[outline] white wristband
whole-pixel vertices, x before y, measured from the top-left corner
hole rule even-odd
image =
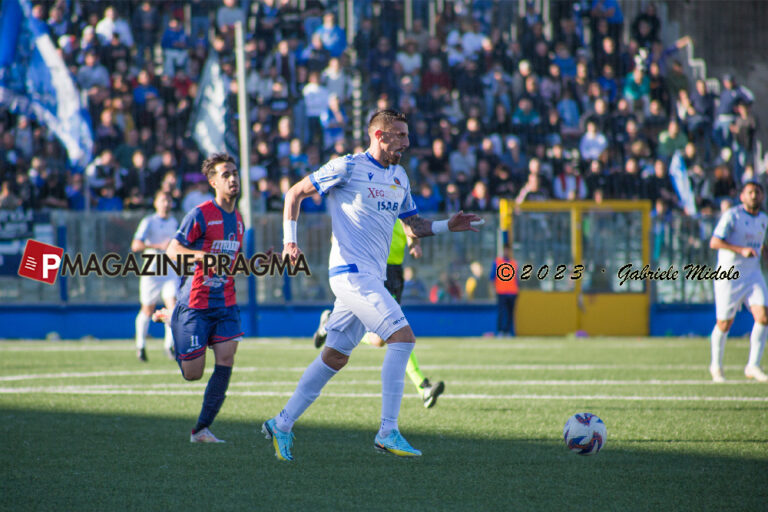
[[[283,224],[283,244],[293,243],[297,243],[297,220],[284,219]]]
[[[444,233],[449,231],[448,223],[448,219],[444,219],[446,220],[434,221],[432,223],[431,229],[433,234],[437,235],[441,233]]]

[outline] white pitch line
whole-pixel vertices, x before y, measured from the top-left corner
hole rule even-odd
[[[590,395],[553,395],[519,394],[493,395],[483,394],[445,394],[440,399],[459,400],[594,400],[617,401],[684,401],[707,402],[768,402],[768,397],[742,397],[726,396],[720,397],[700,396],[632,396]],[[175,391],[123,389],[83,389],[77,386],[56,387],[0,388],[0,394],[56,394],[79,395],[118,395],[169,396],[199,395],[201,390],[179,390]],[[227,396],[260,397],[288,397],[292,396],[292,391],[230,391]],[[322,396],[333,398],[380,398],[380,393],[338,393],[328,392]],[[418,395],[412,394],[405,394],[409,397]]]
[[[643,364],[629,365],[593,364],[510,364],[506,365],[422,365],[422,368],[429,370],[464,371],[473,371],[477,370],[488,371],[501,370],[505,371],[544,370],[578,371],[601,370],[690,370],[705,371],[707,365],[665,365]],[[7,382],[29,380],[66,378],[80,378],[155,375],[178,375],[179,371],[175,369],[167,370],[123,370],[88,372],[73,372],[28,374],[0,376],[0,382]],[[307,367],[241,367],[235,366],[234,371],[238,373],[257,372],[267,373],[278,372],[304,372]],[[345,374],[352,372],[382,371],[380,365],[373,366],[349,366],[345,368]],[[724,368],[731,370],[742,369],[741,365],[729,365]],[[639,381],[643,383],[648,381]]]
[[[35,340],[24,342],[6,342],[0,340],[0,352],[76,352],[83,351],[106,352],[130,352],[135,349],[133,341],[117,340],[106,340],[95,342],[63,341],[50,342]],[[464,344],[425,338],[417,340],[417,347],[423,350],[443,349],[449,344],[452,350],[507,350],[572,348],[583,342],[580,340],[552,340],[520,341],[512,340],[508,342],[488,341],[484,338],[472,338]],[[584,343],[597,342],[604,348],[656,349],[669,348],[701,344],[707,338],[695,339],[675,339],[659,341],[635,340],[602,340],[598,338],[584,339]],[[279,338],[249,339],[241,343],[240,350],[261,349],[267,347],[282,350],[294,350],[301,351],[313,349],[310,341],[311,337],[307,337],[306,343],[302,343],[295,338]],[[731,342],[748,344],[748,340],[737,338]],[[363,347],[363,350],[368,350],[376,347]]]
[[[701,385],[713,385],[712,380],[657,380],[512,380],[484,381],[450,380],[450,384],[453,389],[457,386],[468,387],[475,387],[556,386],[595,386],[599,385],[622,386],[678,386]],[[69,386],[70,388],[87,390],[92,389],[149,389],[188,389],[194,386],[204,389],[206,385],[205,379],[197,383],[182,382],[114,384],[94,384],[74,386]],[[296,386],[297,380],[280,381],[266,380],[259,381],[241,381],[229,383],[229,389],[249,387],[272,386]],[[381,386],[381,380],[336,380],[328,384],[332,386],[340,385]],[[719,385],[741,385],[751,382],[745,379],[737,380],[730,379]]]

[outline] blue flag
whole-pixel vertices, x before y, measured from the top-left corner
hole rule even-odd
[[[679,150],[672,157],[669,168],[669,175],[686,214],[691,215],[695,215],[697,211],[695,197],[688,177],[687,168]]]
[[[89,164],[92,156],[93,140],[90,117],[80,101],[80,92],[48,33],[47,24],[31,16],[32,4],[27,0],[3,0],[0,15],[0,104],[8,106],[12,112],[30,117],[45,125],[61,141],[67,152],[70,164],[73,168],[82,169]]]

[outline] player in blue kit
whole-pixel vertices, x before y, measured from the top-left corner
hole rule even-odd
[[[232,157],[224,153],[210,155],[203,163],[202,171],[215,191],[215,198],[197,206],[186,215],[167,250],[169,256],[192,254],[196,263],[193,277],[181,277],[175,308],[170,322],[173,333],[176,357],[184,378],[191,381],[201,379],[204,373],[206,348],[212,348],[215,358],[215,366],[205,391],[201,413],[191,435],[190,442],[223,443],[208,430],[224,401],[230,378],[238,343],[243,334],[236,298],[233,276],[217,276],[211,269],[204,275],[202,265],[203,257],[207,254],[227,253],[233,260],[240,249],[244,228],[241,215],[236,209],[236,200],[240,190],[239,176]]]
[[[759,366],[768,334],[768,289],[760,267],[760,258],[764,248],[763,244],[768,226],[768,216],[760,210],[764,195],[763,187],[758,182],[748,182],[743,186],[740,196],[741,204],[728,209],[719,220],[710,242],[710,248],[718,250],[718,265],[724,270],[734,267],[739,273],[739,278],[732,280],[723,279],[714,281],[714,290],[716,309],[716,324],[711,335],[711,357],[710,372],[714,382],[724,382],[723,367],[723,356],[725,343],[736,314],[743,304],[747,305],[755,321],[750,337],[750,354],[744,373],[747,378],[762,382],[768,382],[768,377]]]
[[[303,373],[295,391],[280,413],[263,424],[262,431],[267,439],[272,439],[277,459],[293,460],[293,424],[317,398],[325,384],[348,362],[349,356],[367,331],[377,334],[387,345],[381,372],[382,386],[381,424],[373,445],[379,451],[402,456],[420,456],[421,452],[411,446],[399,432],[398,418],[404,387],[405,370],[415,343],[415,337],[398,303],[384,287],[386,265],[394,224],[400,218],[409,237],[418,238],[450,231],[478,231],[474,226],[483,223],[479,216],[460,212],[445,220],[434,222],[420,217],[412,199],[407,173],[399,164],[402,155],[409,145],[407,118],[402,114],[388,109],[372,115],[368,128],[371,144],[366,152],[334,159],[293,186],[285,196],[283,253],[295,261],[301,253],[297,243],[297,220],[301,201],[317,192],[328,197],[328,209],[332,218],[332,244],[329,261],[329,281],[336,298],[333,310],[326,324],[327,337],[324,349]]]

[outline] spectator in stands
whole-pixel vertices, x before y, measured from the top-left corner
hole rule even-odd
[[[214,198],[213,194],[211,194],[208,182],[201,174],[197,180],[192,182],[185,195],[181,204],[182,211],[189,211],[196,206]]]
[[[650,81],[643,68],[638,66],[625,78],[624,82],[623,97],[627,99],[632,106],[633,111],[647,111],[650,101]]]
[[[328,65],[332,56],[329,50],[324,45],[320,33],[316,33],[312,36],[310,44],[302,53],[302,62],[306,65],[308,72],[322,72]],[[281,41],[278,46],[280,49],[280,45],[284,43]],[[284,46],[287,48],[287,42]]]
[[[336,24],[335,15],[329,12],[323,15],[323,24],[313,33],[319,35],[323,45],[329,52],[331,57],[336,58],[340,57],[346,48],[346,33]]]
[[[95,27],[95,32],[98,36],[102,45],[108,45],[112,37],[113,33],[118,33],[120,40],[128,47],[134,47],[134,41],[129,24],[124,20],[117,17],[117,12],[113,6],[107,6],[104,12],[104,16]]]
[[[635,18],[632,23],[630,30],[632,39],[636,40],[639,46],[646,48],[650,48],[653,43],[659,41],[659,36],[661,23],[656,13],[656,7],[654,2],[648,2],[643,9]]]
[[[464,207],[465,211],[477,212],[492,211],[495,209],[494,205],[489,194],[488,187],[484,181],[476,181],[471,192],[467,198]]]
[[[101,190],[108,185],[113,188],[113,196],[115,191],[122,191],[123,185],[123,181],[129,172],[120,167],[114,157],[112,150],[106,146],[99,155],[85,170],[89,186],[92,192],[92,197],[97,197],[101,195]]]
[[[657,200],[662,200],[669,206],[677,205],[677,195],[675,191],[670,178],[667,172],[667,166],[663,160],[657,159],[654,163],[654,174],[646,178],[644,185],[645,189],[644,197],[651,200],[651,202],[655,204]]]
[[[526,183],[524,184],[515,200],[515,203],[519,205],[526,201],[545,201],[550,199],[550,194],[541,184],[541,176],[537,174],[532,173],[528,175]]]
[[[130,66],[131,62],[130,48],[123,43],[118,32],[113,32],[112,37],[108,45],[102,47],[102,61],[110,74],[118,73],[125,74]]]
[[[695,164],[688,168],[688,177],[696,202],[697,208],[701,209],[706,203],[712,203],[713,201],[712,181],[707,175],[701,165]]]
[[[84,185],[83,182],[83,175],[79,173],[73,173],[70,177],[70,182],[66,189],[67,200],[69,209],[79,211],[85,210],[86,206]]]
[[[413,199],[419,211],[426,213],[432,213],[440,211],[441,198],[436,186],[425,182],[420,185],[418,193],[414,194]]]
[[[554,198],[562,200],[582,200],[586,198],[588,193],[586,182],[578,172],[577,167],[570,162],[566,162],[561,173],[556,174],[553,184],[554,192]]]
[[[245,27],[246,18],[245,13],[236,0],[223,0],[223,6],[219,7],[216,14],[216,26],[221,31],[231,29],[239,20]]]
[[[597,160],[600,156],[608,147],[608,142],[604,134],[599,132],[598,130],[596,121],[590,119],[586,124],[586,132],[582,137],[579,144],[579,149],[581,156],[584,160]]]
[[[386,93],[393,97],[396,96],[397,83],[393,69],[396,59],[396,53],[391,47],[390,40],[386,37],[381,37],[376,44],[375,48],[369,52],[366,67],[371,88],[371,92],[375,95]]]
[[[339,58],[331,58],[328,62],[328,66],[322,71],[321,80],[322,84],[327,88],[330,94],[334,94],[338,97],[340,102],[344,103],[351,98],[352,88],[351,78],[345,69],[341,66],[341,62]]]
[[[118,197],[116,197],[116,193],[114,185],[109,181],[100,189],[95,208],[98,211],[121,211],[123,208],[123,201]]]
[[[142,68],[148,56],[146,55],[149,51],[149,59],[152,60],[152,49],[155,43],[159,28],[159,17],[158,12],[152,2],[147,1],[143,1],[133,13],[132,22],[132,30],[135,37],[136,45],[136,54],[137,64]]]
[[[454,179],[457,175],[462,174],[468,176],[472,175],[477,164],[477,158],[474,150],[466,139],[463,139],[459,141],[457,149],[450,153],[449,163]]]
[[[8,180],[4,180],[0,185],[0,209],[5,210],[15,210],[21,207],[21,201],[13,192],[12,183]]]
[[[177,70],[181,70],[188,71],[189,51],[189,40],[180,21],[175,18],[170,18],[168,24],[163,33],[161,41],[161,46],[163,50],[163,74],[171,77],[175,75]]]
[[[671,158],[675,151],[683,150],[688,142],[686,135],[680,129],[679,123],[674,119],[669,122],[667,129],[659,134],[657,150],[656,151],[659,157],[666,159]]]
[[[101,87],[106,88],[110,86],[109,74],[106,68],[100,64],[95,50],[90,50],[85,55],[85,60],[84,65],[79,68],[77,75],[77,83],[82,90],[89,90],[95,87]]]
[[[593,20],[599,20],[604,19],[608,24],[609,35],[616,41],[620,40],[623,27],[624,17],[620,6],[618,0],[593,0],[590,13]]]

